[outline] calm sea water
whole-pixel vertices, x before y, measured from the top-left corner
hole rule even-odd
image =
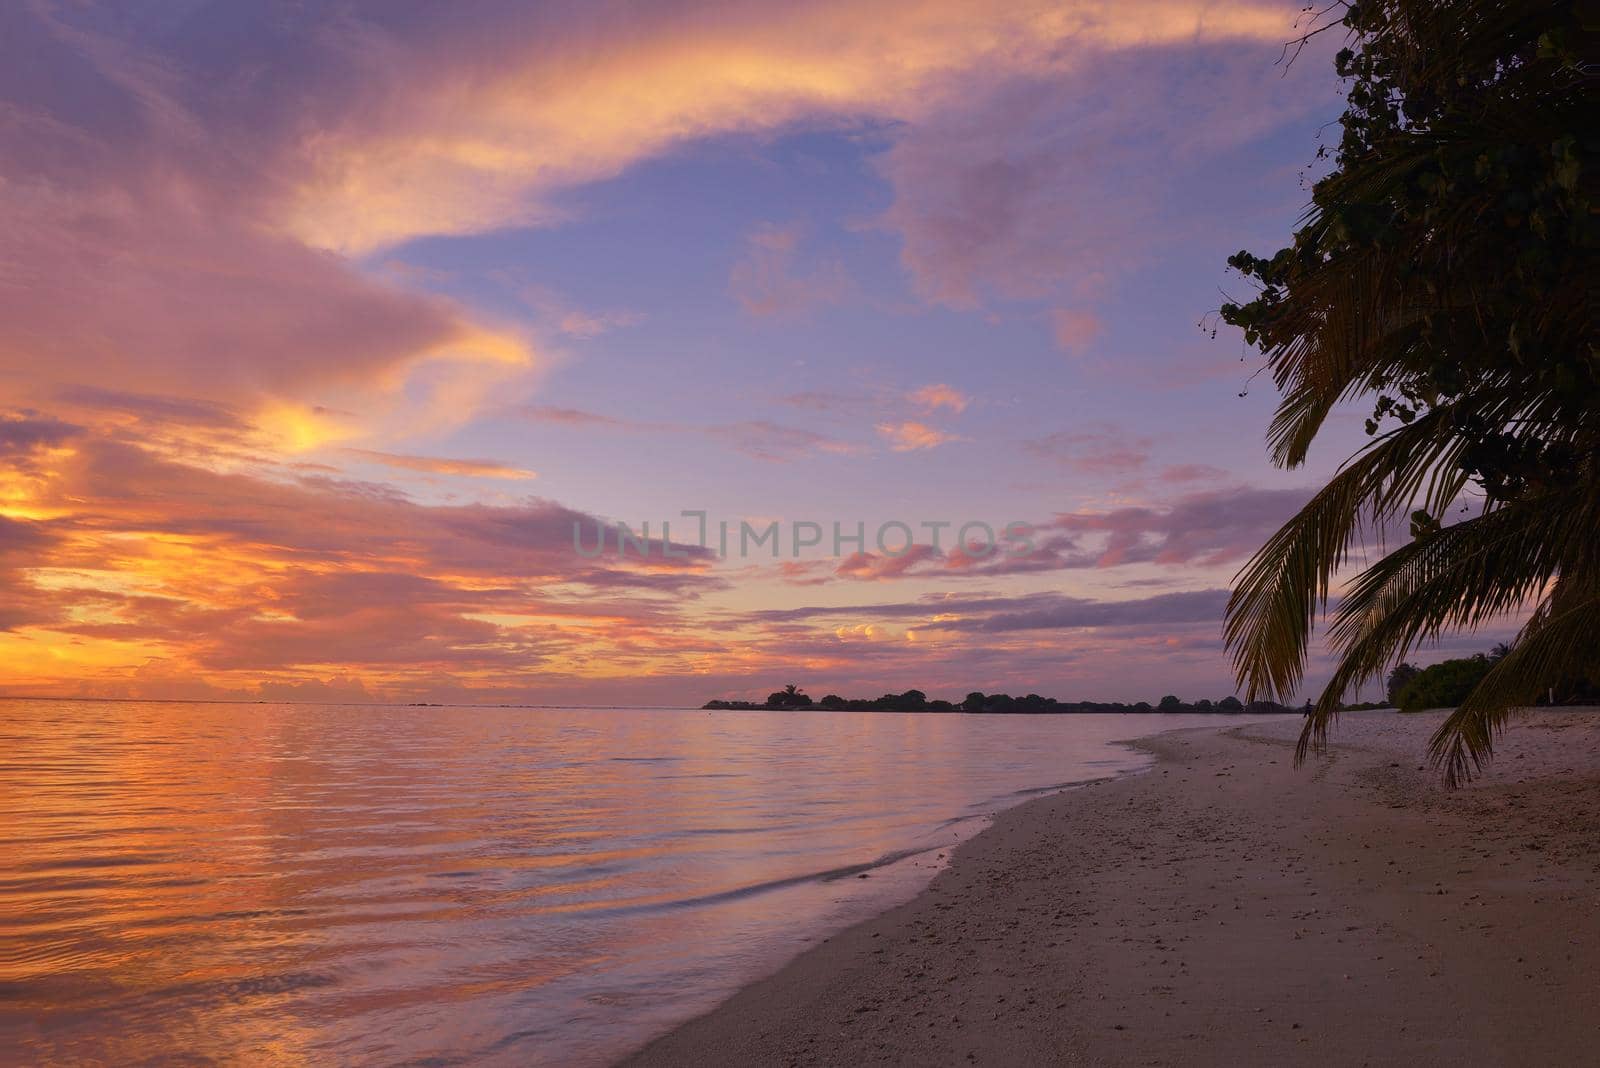
[[[1144,759],[1112,741],[1215,720],[1200,716],[1004,716],[449,708],[0,701],[0,1058],[22,1063],[603,1064],[677,1021],[704,1010],[814,939],[917,891],[982,817],[1038,791],[1142,766]]]

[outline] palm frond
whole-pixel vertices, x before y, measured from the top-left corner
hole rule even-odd
[[[1358,535],[1367,530],[1379,535],[1392,516],[1418,499],[1454,499],[1464,480],[1449,473],[1461,443],[1446,432],[1453,410],[1446,405],[1385,436],[1351,460],[1247,562],[1235,578],[1235,588],[1227,606],[1224,633],[1226,646],[1233,651],[1237,675],[1251,699],[1263,694],[1284,700],[1293,695],[1302,677],[1308,638],[1318,609],[1326,602],[1332,576],[1345,562]]]
[[[1451,786],[1466,782],[1492,754],[1494,740],[1513,708],[1534,702],[1551,679],[1579,675],[1594,668],[1596,635],[1600,632],[1600,595],[1592,592],[1580,597],[1563,596],[1559,585],[1525,627],[1509,653],[1496,664],[1462,704],[1441,724],[1430,741],[1429,752]]]
[[[1452,629],[1471,629],[1515,611],[1539,595],[1570,560],[1566,549],[1582,543],[1598,519],[1593,501],[1579,494],[1560,498],[1514,502],[1400,546],[1357,576],[1336,610],[1327,634],[1340,660],[1303,729],[1296,758],[1325,743],[1328,730],[1349,690],[1375,677],[1421,643]]]

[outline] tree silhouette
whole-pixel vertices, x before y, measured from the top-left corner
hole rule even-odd
[[[1409,662],[1402,662],[1392,669],[1386,680],[1386,696],[1389,704],[1393,707],[1399,707],[1399,694],[1422,670]]]
[[[797,685],[791,683],[785,686],[783,690],[770,694],[765,705],[770,708],[787,709],[808,707],[812,705],[812,698],[804,693]]]
[[[1584,5],[1556,0],[1373,0],[1329,6],[1339,20],[1308,30],[1308,36],[1341,24],[1350,38],[1334,62],[1348,89],[1339,143],[1289,246],[1263,258],[1243,251],[1228,261],[1258,288],[1253,300],[1218,309],[1263,355],[1282,398],[1268,432],[1273,461],[1282,467],[1301,467],[1329,417],[1352,399],[1371,403],[1370,440],[1241,570],[1227,610],[1225,638],[1247,696],[1289,700],[1303,681],[1312,626],[1334,589],[1341,595],[1326,632],[1338,662],[1302,734],[1297,760],[1323,741],[1347,694],[1447,630],[1471,629],[1498,615],[1533,606],[1512,649],[1479,677],[1429,744],[1452,784],[1483,764],[1511,707],[1529,703],[1561,679],[1600,673],[1600,420],[1600,363],[1594,356],[1595,223],[1600,144],[1592,134],[1597,88]],[[1365,531],[1381,530],[1410,516],[1411,535],[1347,583],[1336,578]]]

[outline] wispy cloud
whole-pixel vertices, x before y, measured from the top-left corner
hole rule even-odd
[[[914,405],[930,412],[944,407],[958,414],[965,411],[972,400],[965,394],[946,384],[937,383],[924,386],[909,393],[907,399]]]
[[[536,472],[489,460],[473,459],[451,459],[398,454],[355,448],[344,448],[342,454],[364,461],[427,474],[521,480],[537,478]]]
[[[780,398],[781,403],[804,410],[823,413],[830,413],[842,411],[851,412],[862,410],[868,403],[868,399],[859,395],[823,390],[811,390],[786,395]]]
[[[903,452],[930,449],[949,442],[961,440],[957,435],[944,432],[921,422],[909,421],[878,423],[875,429],[889,444],[892,451]]]
[[[859,451],[856,446],[807,429],[792,427],[761,420],[752,420],[733,424],[713,426],[699,431],[754,459],[781,462],[794,460],[806,455],[818,453],[840,455]]]
[[[753,420],[701,426],[687,424],[630,420],[569,408],[542,406],[517,408],[515,414],[533,421],[582,428],[689,437],[704,437],[721,446],[762,461],[785,462],[816,454],[842,455],[860,451],[860,446],[815,431],[764,420]]]
[[[626,420],[578,409],[547,405],[529,405],[514,409],[512,414],[531,421],[571,426],[627,428],[638,425]]]
[[[945,630],[996,631],[1079,629],[1107,627],[1156,627],[1187,623],[1219,624],[1230,591],[1219,588],[1121,600],[1102,600],[1051,593],[1038,593],[1013,596],[977,595],[938,595],[907,601],[811,606],[748,612],[749,619],[773,622],[821,619],[873,618],[885,621],[913,620],[920,626]]]
[[[1104,541],[1094,565],[1098,568],[1145,562],[1167,565],[1219,566],[1241,559],[1261,545],[1306,500],[1306,491],[1239,488],[1189,494],[1164,507],[1129,507],[1100,512],[1059,513],[1045,527],[1070,534],[1104,536]]]
[[[942,558],[944,554],[930,544],[919,543],[908,546],[898,554],[855,552],[843,559],[834,570],[837,576],[870,581],[901,578],[919,570],[919,566]]]
[[[733,266],[729,280],[730,289],[747,313],[759,316],[787,316],[798,315],[824,305],[839,302],[850,290],[850,281],[841,262],[827,258],[802,267],[798,256],[803,229],[797,224],[780,225],[767,224],[747,235],[744,256]]]
[[[644,316],[638,312],[626,310],[612,310],[596,311],[582,308],[550,287],[531,282],[522,282],[502,271],[497,273],[525,305],[535,312],[539,319],[561,335],[582,340],[592,339],[620,328],[635,326],[644,321]]]
[[[1160,481],[1171,483],[1182,483],[1202,481],[1215,481],[1228,477],[1228,472],[1218,467],[1207,464],[1179,464],[1164,468],[1159,474]]]
[[[1103,326],[1098,316],[1090,310],[1059,308],[1050,313],[1052,335],[1058,347],[1069,354],[1075,354],[1084,350],[1101,333]]]
[[[714,556],[699,546],[675,542],[670,556],[658,536],[628,555],[609,543],[603,551],[578,552],[576,539],[592,549],[604,519],[534,498],[510,505],[424,505],[386,486],[315,476],[265,478],[178,463],[95,432],[12,417],[0,422],[0,440],[16,446],[0,461],[0,488],[27,471],[27,509],[0,497],[0,630],[22,635],[8,645],[0,635],[9,686],[51,679],[62,663],[94,666],[100,683],[121,681],[122,693],[144,692],[132,673],[139,664],[164,662],[165,677],[201,674],[222,683],[242,672],[255,679],[317,667],[394,682],[444,670],[465,677],[516,670],[608,647],[651,620],[674,618],[697,596],[725,585],[709,572]],[[543,623],[565,618],[570,629],[553,631]]]
[[[1286,93],[1271,55],[1287,28],[1266,29],[1275,16],[1260,8],[1265,34],[1203,31],[1182,41],[1165,36],[1177,9],[1129,4],[1121,9],[1127,18],[1150,17],[1149,33],[1130,32],[1119,46],[1093,45],[1085,35],[1064,42],[1058,63],[1009,65],[994,77],[965,79],[963,94],[942,98],[939,110],[911,123],[878,163],[896,193],[881,222],[902,237],[902,262],[924,299],[957,307],[982,307],[997,299],[1042,302],[1058,309],[1053,324],[1058,345],[1080,351],[1098,332],[1095,310],[1084,306],[1112,280],[1149,261],[1163,231],[1159,225],[1130,226],[1170,199],[1176,159],[1196,160],[1248,141],[1291,114],[1315,110],[1315,94]],[[1301,67],[1295,77],[1323,77]]]
[[[1126,475],[1142,469],[1150,459],[1151,439],[1105,424],[1096,424],[1079,429],[1058,432],[1024,442],[1024,449],[1033,455],[1050,460],[1086,474],[1107,475]]]
[[[0,493],[0,656],[8,690],[157,695],[379,696],[529,694],[557,680],[640,696],[666,678],[692,690],[791,663],[912,674],[1010,669],[1071,660],[1055,629],[1119,616],[1138,644],[1170,637],[1187,602],[1116,610],[1058,601],[947,599],[898,614],[743,619],[754,631],[729,633],[717,597],[744,604],[784,583],[1011,581],[1023,572],[1234,560],[1278,501],[1240,493],[1048,520],[1028,555],[987,561],[959,547],[769,571],[733,599],[723,564],[693,545],[668,558],[575,553],[571,529],[604,516],[516,492],[534,473],[517,463],[420,455],[484,412],[516,412],[550,437],[586,433],[668,435],[682,454],[717,448],[790,469],[764,469],[776,486],[855,451],[920,452],[958,439],[938,421],[982,416],[933,363],[884,371],[853,400],[838,379],[765,376],[755,391],[788,391],[824,430],[766,418],[759,408],[689,423],[609,396],[598,412],[531,402],[555,362],[603,352],[639,315],[602,297],[573,297],[514,273],[479,292],[461,284],[428,236],[481,234],[573,219],[585,199],[573,192],[695,143],[800,130],[874,130],[875,227],[898,243],[903,279],[924,302],[984,310],[1018,299],[1071,350],[1091,343],[1106,282],[1149,256],[1151,209],[1169,160],[1244,142],[1295,105],[1271,103],[1249,51],[1284,39],[1294,7],[1255,0],[977,4],[947,0],[757,2],[737,9],[696,1],[670,6],[454,10],[450,19],[415,19],[404,5],[356,5],[330,20],[315,6],[176,4],[124,19],[95,3],[19,5],[5,17],[11,91],[0,135],[1,272]],[[861,280],[847,273],[837,231],[788,223],[749,230],[723,261],[736,304],[753,316],[802,315],[849,300]],[[494,480],[494,486],[449,483],[438,505],[408,495],[406,475]],[[1064,442],[1070,462],[1118,467],[1112,446]],[[563,474],[600,500],[609,490]]]

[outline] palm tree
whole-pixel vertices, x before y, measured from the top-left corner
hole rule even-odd
[[[1326,632],[1338,664],[1306,721],[1297,756],[1323,744],[1345,694],[1449,628],[1472,628],[1509,612],[1532,610],[1513,645],[1432,738],[1430,752],[1453,784],[1483,763],[1510,707],[1531,702],[1552,681],[1593,671],[1600,623],[1600,370],[1592,312],[1597,237],[1591,196],[1598,153],[1583,129],[1595,103],[1594,83],[1578,62],[1577,7],[1557,0],[1376,0],[1347,8],[1341,23],[1353,38],[1336,63],[1351,85],[1333,172],[1319,182],[1293,245],[1266,259],[1240,253],[1229,262],[1261,287],[1254,301],[1220,310],[1265,356],[1282,397],[1267,436],[1279,466],[1298,467],[1336,404],[1363,396],[1373,403],[1372,438],[1240,571],[1227,611],[1225,636],[1246,693],[1291,701],[1303,677],[1310,633],[1357,547],[1388,532],[1410,512],[1410,538],[1355,575],[1342,590]]]

